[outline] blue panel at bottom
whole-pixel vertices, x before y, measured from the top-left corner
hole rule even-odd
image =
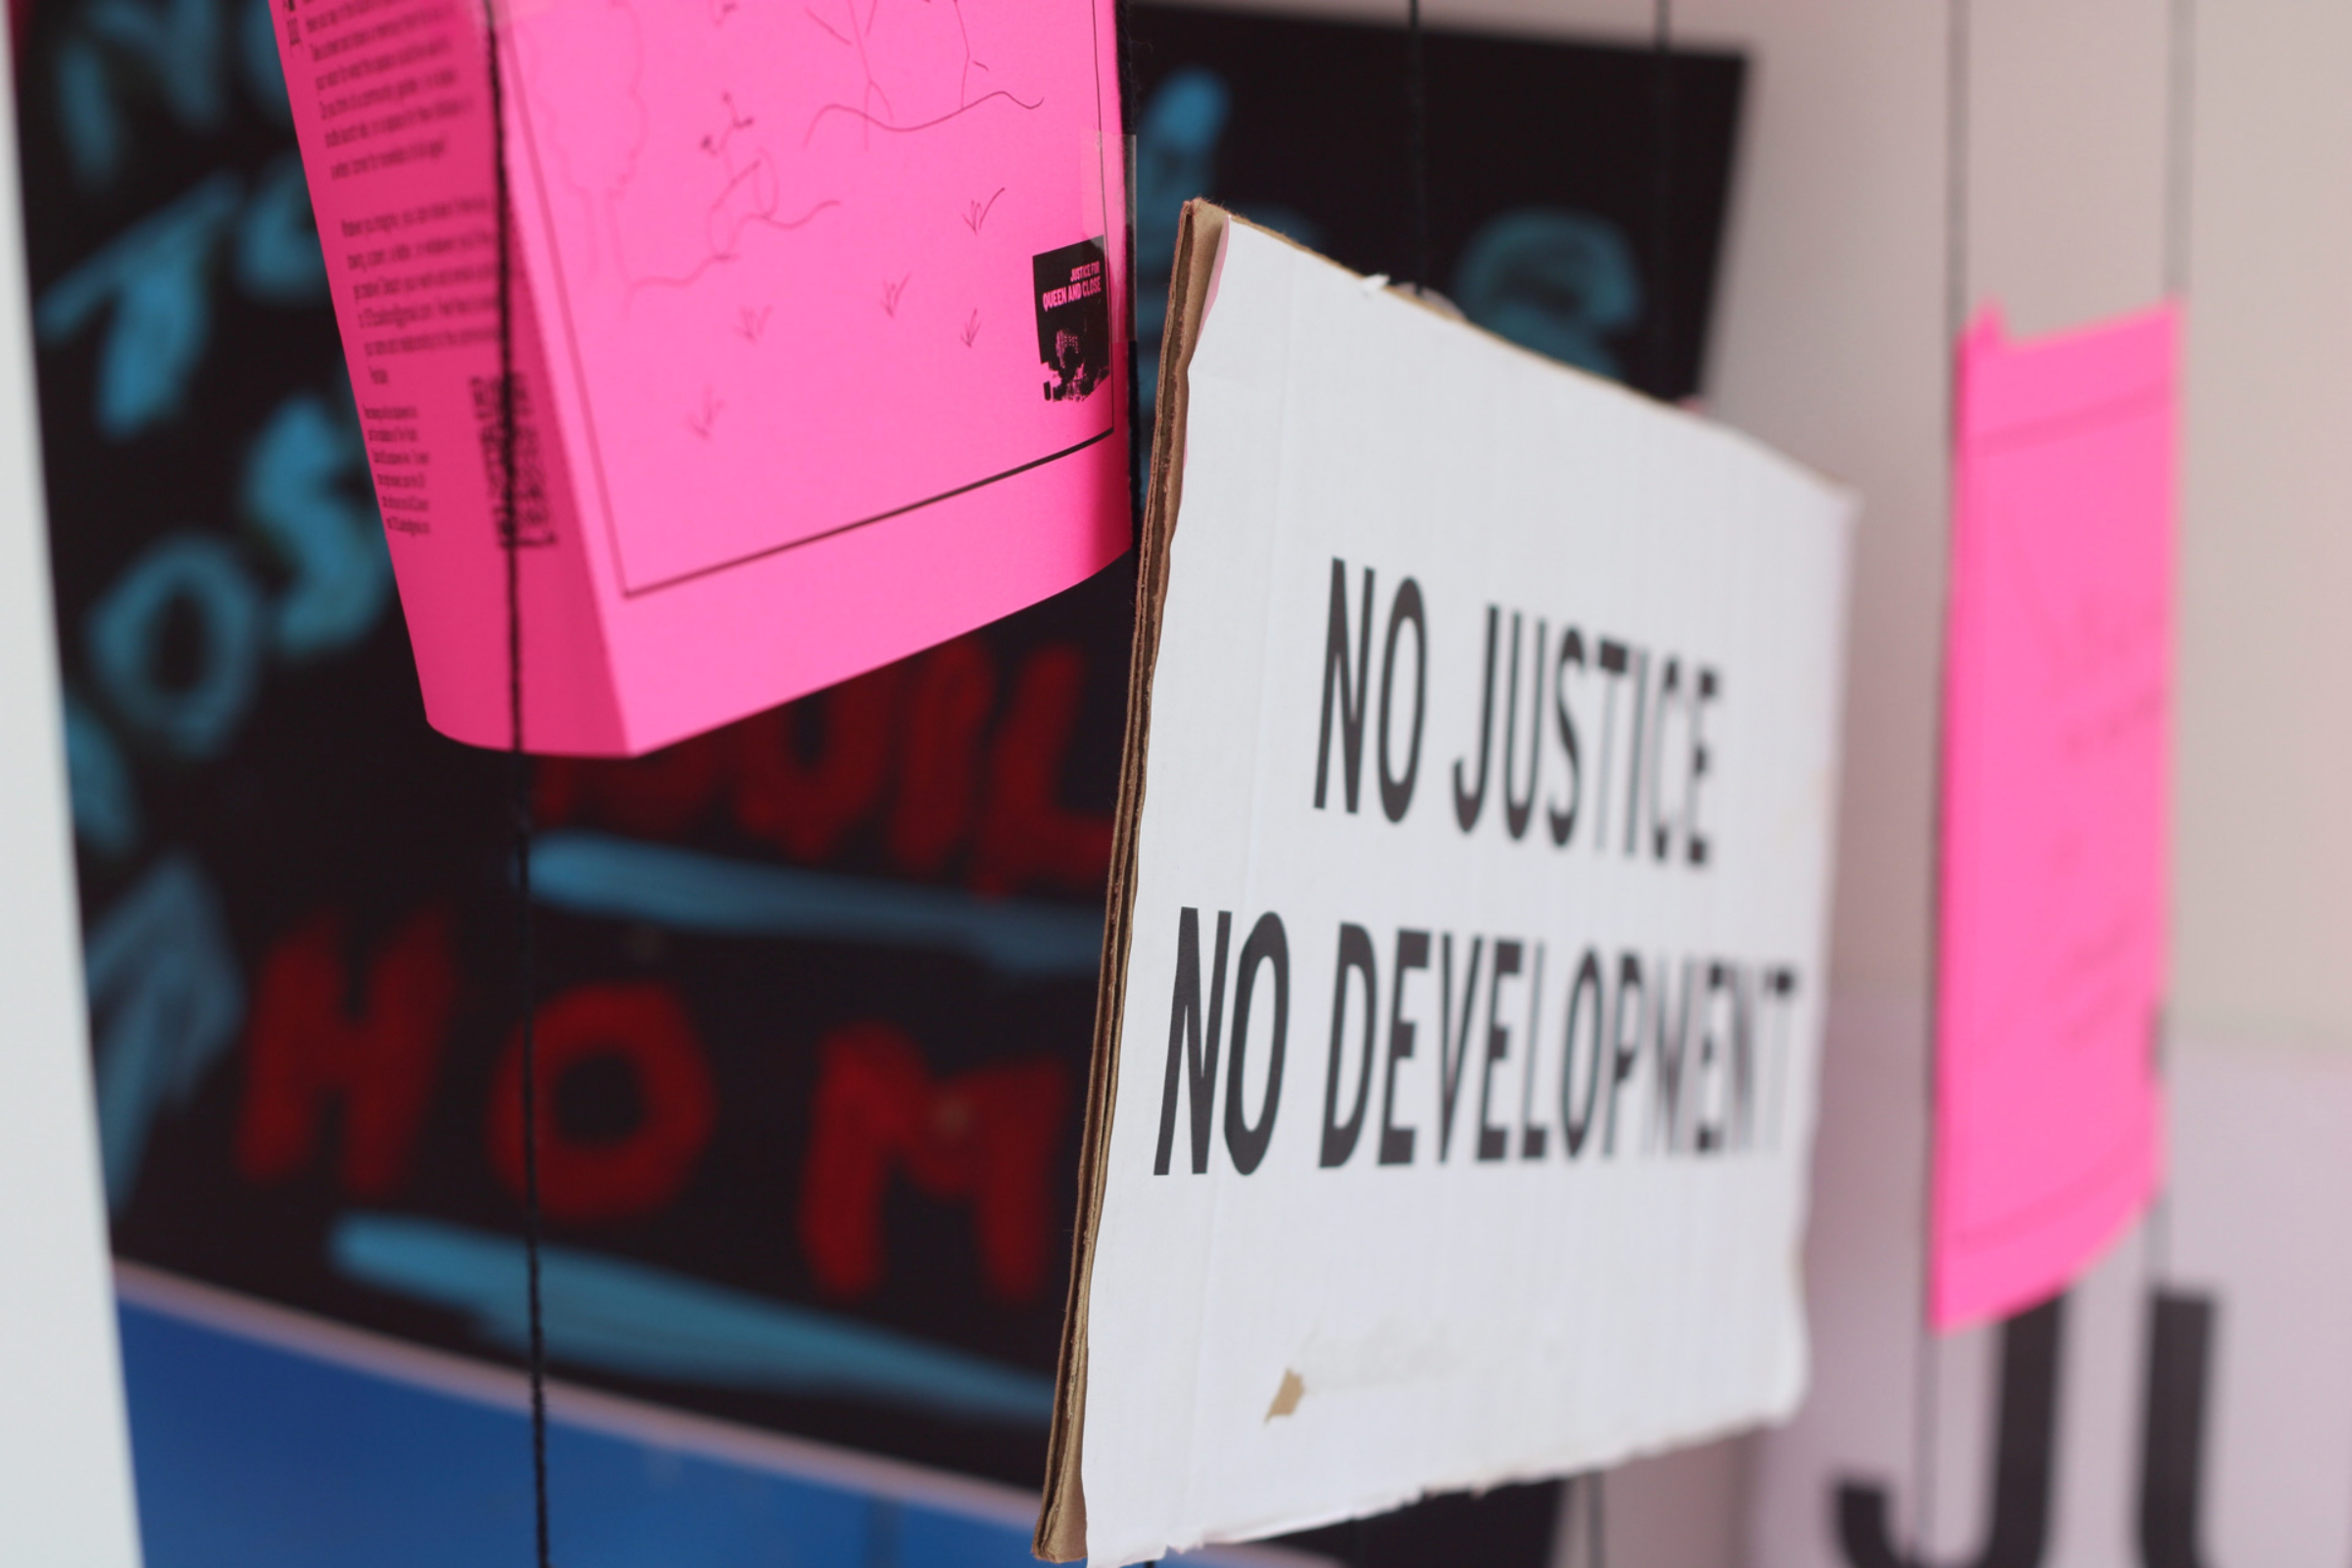
[[[521,1414],[290,1350],[124,1301],[120,1316],[147,1568],[516,1568],[532,1559],[527,1422]],[[1029,1534],[999,1521],[871,1496],[844,1488],[557,1423],[551,1427],[549,1459],[555,1559],[564,1568],[1027,1568]]]

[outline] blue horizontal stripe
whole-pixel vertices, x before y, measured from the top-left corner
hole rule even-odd
[[[664,1381],[864,1400],[966,1419],[1041,1426],[1051,1415],[1054,1384],[1042,1375],[838,1316],[717,1286],[632,1261],[556,1245],[542,1249],[543,1327],[550,1357],[571,1365]],[[386,1214],[351,1213],[337,1221],[328,1250],[339,1272],[371,1287],[465,1312],[484,1338],[517,1349],[526,1344],[524,1257],[518,1241],[441,1222]]]
[[[985,899],[962,891],[813,871],[579,830],[556,830],[539,837],[532,851],[532,891],[536,901],[573,913],[645,922],[672,930],[723,936],[802,939],[945,950],[964,954],[1013,978],[1093,977],[1098,967],[1102,930],[1101,910],[1020,899]]]

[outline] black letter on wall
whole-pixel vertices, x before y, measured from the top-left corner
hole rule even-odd
[[[2051,1498],[2057,1393],[2061,1363],[2064,1295],[2008,1320],[2003,1327],[1997,1438],[1993,1463],[1991,1520],[1984,1546],[1972,1568],[2040,1568],[2046,1551]],[[1926,1568],[1918,1560],[1898,1555],[1890,1540],[1886,1490],[1877,1485],[1844,1481],[1838,1487],[1836,1506],[1838,1538],[1848,1568]]]
[[[2143,1568],[2200,1568],[2199,1528],[2208,1374],[2218,1305],[2210,1298],[2158,1291],[2149,1300],[2149,1338],[2137,1540]]]

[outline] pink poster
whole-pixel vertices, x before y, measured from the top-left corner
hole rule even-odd
[[[514,282],[527,746],[546,752],[639,753],[876,666],[1068,587],[1117,556],[1128,540],[1124,189],[1110,0],[498,0]],[[280,48],[364,428],[431,722],[458,739],[502,746],[509,738],[504,581],[494,142],[482,0],[278,0]]]
[[[2172,306],[2023,345],[2006,341],[1997,312],[1983,316],[1960,344],[1942,792],[1932,1322],[1947,1330],[2015,1312],[2063,1289],[2118,1236],[2154,1191],[2162,1166],[2161,1096],[2153,1051],[2167,969],[2167,795],[2172,677],[2179,310]]]

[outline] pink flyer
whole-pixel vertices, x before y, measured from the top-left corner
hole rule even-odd
[[[780,6],[750,0],[522,0],[501,10],[523,563],[525,742],[532,751],[637,754],[863,671],[1068,587],[1117,556],[1128,540],[1123,176],[1110,0],[834,0]],[[461,0],[282,0],[280,42],[347,352],[431,722],[461,740],[509,741],[498,365],[496,171],[482,12]]]
[[[2161,1096],[2154,1054],[2166,977],[2168,774],[2172,690],[2180,312],[2169,304],[2136,317],[2026,344],[2007,342],[1997,313],[1983,316],[1960,345],[1943,771],[1932,1321],[1946,1330],[2009,1314],[2064,1289],[2118,1236],[2155,1190],[2162,1166]]]

